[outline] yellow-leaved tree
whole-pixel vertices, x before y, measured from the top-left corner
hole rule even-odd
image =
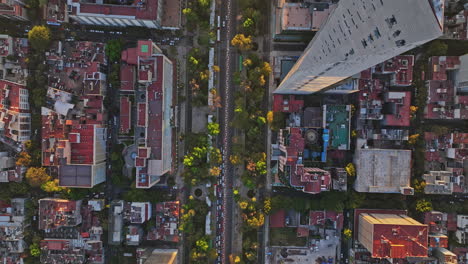
[[[26,172],[26,179],[29,184],[33,187],[38,187],[50,180],[51,180],[51,176],[47,174],[46,169],[47,168],[39,167],[30,167]]]
[[[252,49],[253,47],[253,42],[251,36],[246,36],[243,34],[236,34],[232,40],[231,41],[231,45],[237,48],[242,51],[247,51]]]

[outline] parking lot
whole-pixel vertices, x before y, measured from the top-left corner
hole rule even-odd
[[[337,256],[339,260],[340,244],[339,237],[335,237],[335,231],[331,230],[326,230],[326,237],[328,239],[317,240],[310,238],[309,243],[310,247],[307,248],[303,247],[271,247],[267,257],[267,263],[275,264],[288,262],[293,263],[328,263],[332,264],[339,263]]]

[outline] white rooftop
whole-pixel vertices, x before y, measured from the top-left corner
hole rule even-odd
[[[341,1],[317,34],[309,44],[306,50],[274,93],[291,94],[310,94],[336,85],[359,72],[441,36],[443,31],[442,17],[437,10],[443,9],[442,0],[419,0],[415,1],[401,0],[349,0]]]

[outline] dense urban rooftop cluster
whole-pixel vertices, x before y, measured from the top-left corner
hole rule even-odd
[[[278,0],[272,1],[154,0],[0,0],[0,263],[7,264],[201,263],[210,263],[433,264],[468,264],[468,2],[461,0]]]

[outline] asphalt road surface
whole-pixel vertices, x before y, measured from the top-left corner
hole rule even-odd
[[[225,27],[221,27],[220,41],[217,45],[217,59],[221,70],[219,78],[220,90],[220,94],[223,100],[223,107],[219,114],[219,121],[221,126],[220,141],[223,152],[222,155],[223,160],[222,171],[218,180],[219,191],[217,195],[216,208],[216,243],[218,254],[218,258],[216,263],[229,263],[229,257],[232,251],[233,229],[232,223],[233,199],[233,170],[229,160],[231,149],[232,128],[230,126],[233,111],[232,86],[232,76],[236,68],[236,51],[230,45],[230,41],[235,34],[236,27],[235,14],[235,0],[227,0],[219,7],[217,15],[224,21]]]

